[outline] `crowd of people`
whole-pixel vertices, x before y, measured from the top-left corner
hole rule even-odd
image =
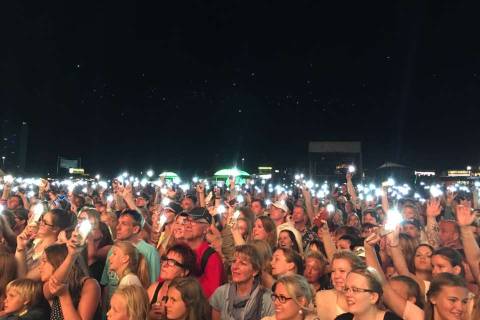
[[[207,319],[264,320],[381,320],[400,319],[471,320],[480,319],[480,225],[477,186],[466,185],[459,189],[446,184],[432,186],[428,197],[408,196],[413,190],[405,186],[396,187],[387,182],[367,197],[363,196],[364,187],[353,183],[353,172],[348,172],[343,182],[313,191],[315,185],[298,178],[290,191],[265,186],[261,188],[248,181],[241,183],[234,177],[211,187],[201,180],[181,188],[164,179],[156,183],[137,183],[133,180],[114,179],[108,184],[92,180],[75,184],[41,179],[34,188],[21,189],[22,180],[3,177],[0,220],[0,319],[82,319],[137,320],[154,319],[203,320]],[[407,190],[402,197],[398,196],[402,188]]]

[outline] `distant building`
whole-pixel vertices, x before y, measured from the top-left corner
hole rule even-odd
[[[362,153],[361,142],[355,141],[318,141],[316,142],[309,142],[308,152],[309,150],[309,174],[313,177],[329,179],[327,178],[340,175],[345,175],[348,167],[352,165],[355,166],[358,175],[362,176],[363,172]]]
[[[1,124],[0,133],[1,140],[0,143],[0,152],[1,168],[6,172],[24,173],[26,169],[26,162],[28,142],[28,124],[25,122],[19,122],[8,120],[2,120]]]

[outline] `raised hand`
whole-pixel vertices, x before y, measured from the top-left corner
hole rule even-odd
[[[457,205],[455,209],[456,212],[457,222],[460,227],[467,226],[471,225],[475,220],[476,218],[475,214],[470,207],[462,205]]]
[[[442,209],[441,205],[440,200],[439,198],[432,198],[428,200],[426,208],[426,213],[427,217],[436,217],[441,214]]]
[[[372,233],[364,240],[364,244],[367,245],[372,246],[372,247],[376,245],[377,244],[379,244],[382,238],[376,233]]]

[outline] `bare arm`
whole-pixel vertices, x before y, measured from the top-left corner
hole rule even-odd
[[[67,289],[64,294],[59,295],[59,299],[64,319],[85,320],[89,320],[93,319],[96,310],[99,304],[100,298],[100,288],[97,282],[93,279],[87,279],[83,285],[77,310],[75,307],[73,301]]]
[[[436,218],[441,212],[440,200],[437,198],[433,198],[428,201],[426,211],[427,218],[426,235],[428,243],[434,248],[438,248],[440,246],[439,231],[439,226],[436,220]]]
[[[357,198],[357,195],[355,189],[353,185],[352,179],[352,175],[351,173],[347,173],[346,178],[347,186],[347,190],[350,196],[351,196],[351,200],[354,202],[356,202]]]
[[[333,259],[333,257],[337,250],[329,231],[327,222],[322,220],[323,224],[322,229],[322,242],[323,242],[328,261],[331,263]]]
[[[470,208],[462,205],[456,205],[456,211],[457,221],[461,231],[461,236],[463,247],[465,253],[466,259],[471,269],[473,275],[475,279],[478,279],[480,272],[479,268],[480,258],[480,248],[475,238],[471,225],[475,219],[475,215]]]
[[[388,192],[388,188],[382,187],[382,198],[381,196],[382,209],[383,209],[385,213],[387,213],[389,209]]]
[[[307,215],[310,221],[310,223],[313,223],[314,219],[314,212],[312,202],[312,198],[310,192],[311,191],[307,188],[302,188],[302,192],[305,202],[305,204]]]

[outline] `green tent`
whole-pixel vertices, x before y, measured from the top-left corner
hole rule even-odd
[[[245,182],[245,177],[249,177],[251,175],[250,174],[244,171],[240,170],[236,168],[232,168],[228,169],[223,169],[216,172],[215,171],[214,177],[216,181],[223,181],[223,179],[227,185],[228,183],[228,178],[231,176],[235,177],[235,180],[236,184],[244,184]]]

